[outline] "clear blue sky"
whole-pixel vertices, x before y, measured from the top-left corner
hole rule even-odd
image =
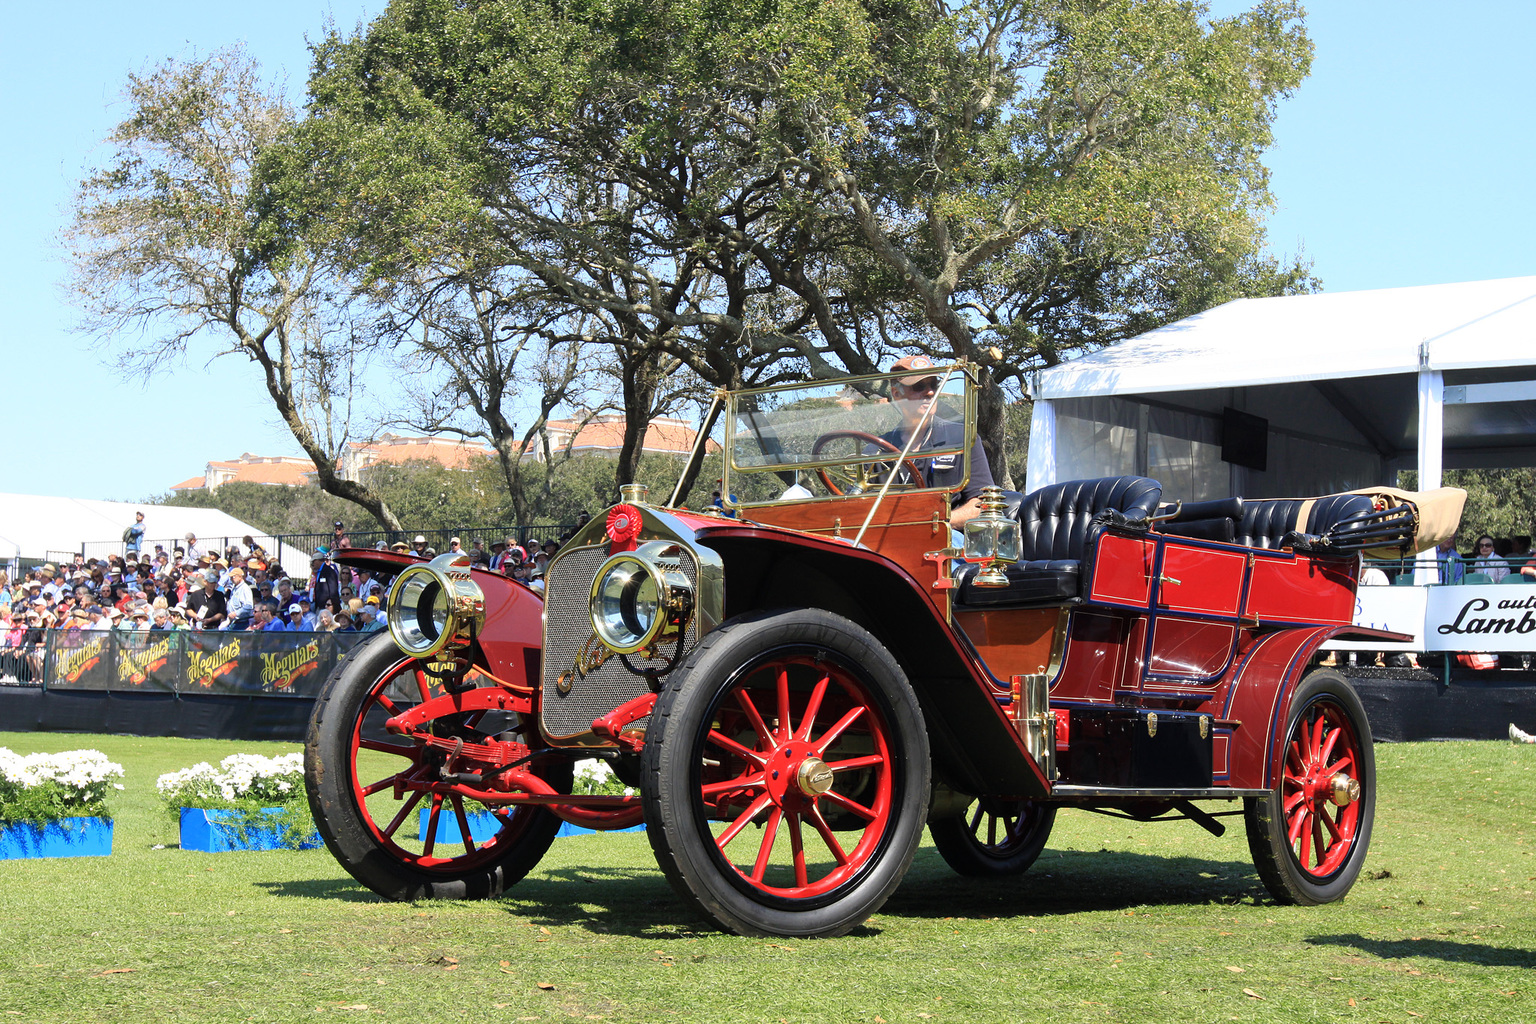
[[[297,454],[296,444],[276,422],[247,366],[232,360],[169,367],[147,387],[115,378],[103,356],[75,334],[56,240],[75,184],[124,110],[119,99],[126,75],[169,56],[188,57],[240,41],[298,97],[307,72],[306,36],[317,36],[329,15],[346,28],[383,10],[384,0],[274,0],[212,4],[172,0],[140,5],[85,0],[85,4],[12,4],[7,11],[0,136],[9,141],[0,169],[0,351],[10,438],[0,458],[0,492],[137,500],[201,473],[204,463],[242,453]],[[1531,100],[1531,53],[1536,43],[1536,5],[1527,0],[1449,5],[1418,0],[1319,0],[1308,14],[1317,52],[1312,75],[1280,110],[1270,162],[1278,207],[1269,224],[1273,246],[1280,253],[1306,252],[1328,291],[1378,288],[1536,274],[1536,119]],[[1219,0],[1212,13],[1229,14],[1248,5]]]

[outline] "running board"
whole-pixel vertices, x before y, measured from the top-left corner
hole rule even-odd
[[[1262,789],[1241,789],[1226,787],[1214,788],[1140,788],[1095,786],[1071,784],[1057,784],[1052,787],[1049,800],[1118,799],[1231,799],[1268,796],[1271,791]]]

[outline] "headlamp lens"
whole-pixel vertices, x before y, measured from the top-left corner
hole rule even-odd
[[[604,644],[616,650],[630,653],[649,643],[656,633],[660,620],[660,592],[655,575],[646,564],[635,558],[619,558],[613,560],[605,567],[593,587],[590,610],[594,626]]]

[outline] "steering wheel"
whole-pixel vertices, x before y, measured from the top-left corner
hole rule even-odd
[[[823,483],[833,495],[860,494],[882,483],[874,467],[891,467],[891,460],[874,460],[853,465],[818,468],[816,472]],[[814,443],[811,454],[813,460],[820,460],[823,447],[834,440],[849,439],[873,446],[882,451],[900,454],[900,449],[883,438],[862,431],[850,430],[830,431],[819,436]],[[911,457],[902,461],[898,471],[907,473],[919,488],[927,486],[925,475]],[[908,482],[899,480],[893,486]]]

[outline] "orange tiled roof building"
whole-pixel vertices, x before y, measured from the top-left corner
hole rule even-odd
[[[375,441],[349,443],[341,458],[339,467],[342,477],[356,480],[366,470],[379,464],[399,464],[416,460],[432,461],[449,468],[470,469],[477,460],[494,457],[494,449],[484,443],[455,438],[384,434]],[[316,469],[308,458],[244,454],[235,460],[208,462],[203,476],[190,478],[172,486],[170,491],[215,490],[223,484],[236,481],[273,485],[301,486],[311,481]],[[551,451],[562,451],[569,445],[573,454],[617,454],[622,446],[625,418],[618,414],[603,414],[583,424],[580,420],[548,420],[545,429]],[[650,423],[642,447],[647,453],[688,454],[697,434],[687,422],[673,417],[659,417]],[[542,458],[543,444],[532,445],[526,458]]]

